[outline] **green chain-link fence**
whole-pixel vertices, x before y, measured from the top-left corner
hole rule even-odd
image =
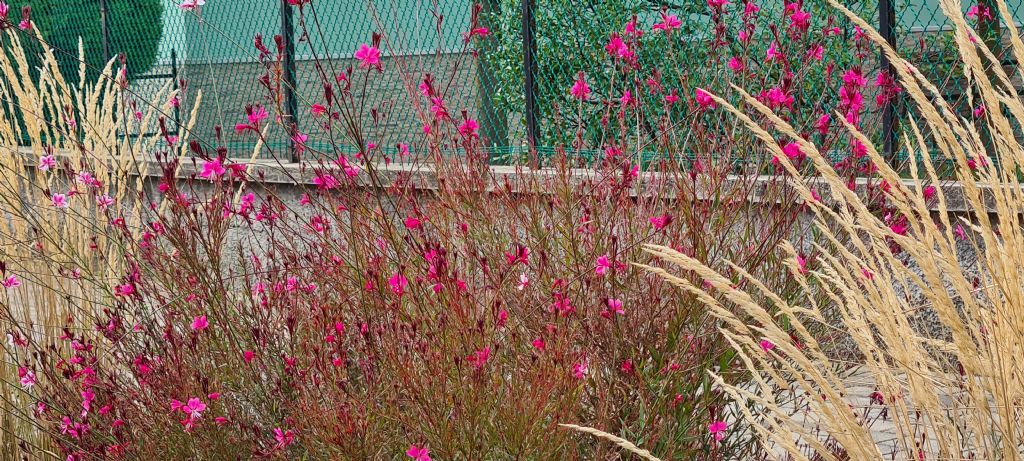
[[[641,61],[653,69],[668,61],[671,68],[660,68],[661,85],[714,86],[720,75],[705,65],[711,57],[714,26],[706,0],[312,0],[300,14],[290,14],[293,29],[296,121],[313,151],[345,140],[330,138],[310,112],[311,105],[322,100],[322,82],[314,63],[319,61],[335,74],[354,63],[352,57],[359,44],[370,42],[373,32],[383,32],[389,42],[383,71],[357,97],[368,107],[380,107],[362,121],[368,138],[388,150],[405,141],[415,150],[421,127],[407,99],[424,73],[444,76],[450,110],[466,109],[480,120],[482,137],[498,162],[519,160],[532,142],[542,155],[571,142],[575,130],[562,113],[573,104],[567,91],[577,73],[583,71],[597,93],[612,79],[603,45],[633,17],[644,32]],[[196,11],[182,11],[179,0],[25,0],[33,9],[33,17],[52,46],[66,53],[69,75],[78,75],[74,57],[79,35],[83,37],[88,64],[97,70],[107,57],[125,53],[133,83],[140,100],[171,79],[186,82],[180,114],[187,114],[200,89],[204,95],[194,138],[213,139],[215,125],[223,126],[223,141],[235,156],[247,156],[254,143],[251,135],[236,135],[231,128],[243,119],[246,104],[272,104],[258,79],[268,70],[258,62],[253,37],[259,33],[272,50],[288,19],[281,9],[292,8],[286,0],[208,0]],[[935,0],[880,0],[891,2],[893,43],[969,115],[970,109],[960,76],[954,66],[956,58],[946,20]],[[841,36],[827,43],[826,59],[840,67],[853,58],[854,28],[829,8],[825,0],[802,0],[802,8],[811,13],[812,30],[832,24]],[[761,0],[756,34],[745,53],[762,57],[771,41],[771,24],[779,21],[783,0]],[[490,36],[473,44],[479,53],[470,60],[460,55],[474,2],[481,2],[481,24],[489,28]],[[524,76],[524,41],[529,37],[535,45],[533,113],[538,129],[531,140]],[[582,149],[601,148],[601,104],[593,104],[583,114],[589,126]],[[827,72],[804,76],[796,96],[818,101],[826,89]],[[683,24],[670,43],[663,34],[650,33],[662,11],[679,16]],[[847,6],[876,27],[880,26],[878,0],[847,0]],[[290,137],[283,132],[270,133],[270,146],[286,160]],[[893,130],[908,113],[897,103],[891,122],[873,124],[868,130]],[[998,22],[982,18],[980,27],[993,38],[1001,34]],[[524,37],[523,8],[532,8],[535,23]],[[1024,18],[1023,0],[1008,1],[1015,18]],[[876,56],[866,59],[868,77],[878,70]],[[810,104],[806,110],[822,110]]]

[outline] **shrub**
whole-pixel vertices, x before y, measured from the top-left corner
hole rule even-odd
[[[647,75],[627,57],[643,45],[629,37],[614,44],[610,61],[617,76],[599,96],[586,93],[586,74],[565,85],[577,102],[605,106],[603,156],[583,159],[579,145],[564,146],[543,171],[487,169],[478,125],[470,113],[447,107],[446,75],[407,75],[408,99],[424,128],[416,156],[393,155],[366,137],[361,120],[386,120],[385,108],[365,106],[366,83],[392,62],[379,57],[386,36],[375,36],[356,51],[354,65],[343,69],[322,61],[315,62],[324,92],[311,108],[331,148],[318,152],[294,126],[280,126],[280,54],[256,38],[267,98],[238,115],[235,131],[259,140],[253,155],[272,150],[262,144],[271,125],[288,131],[305,158],[319,159],[292,167],[230,159],[219,134],[195,140],[187,127],[171,134],[161,116],[144,116],[119,85],[104,85],[105,97],[51,101],[33,85],[18,97],[54,108],[97,107],[100,101],[117,101],[116,106],[88,112],[106,117],[86,126],[71,108],[27,117],[36,157],[47,157],[50,147],[74,150],[82,157],[43,168],[10,163],[11,181],[39,186],[8,189],[6,213],[18,226],[7,230],[4,275],[27,282],[4,292],[18,302],[3,306],[14,345],[5,351],[17,378],[23,423],[37,425],[62,456],[77,459],[104,456],[215,459],[247,457],[369,459],[436,456],[440,459],[571,459],[616,457],[619,452],[558,426],[564,422],[596,427],[627,437],[670,459],[729,459],[756,456],[743,426],[726,424],[736,419],[707,371],[734,385],[748,378],[702,303],[628,263],[657,264],[643,252],[643,244],[668,245],[725,272],[742,288],[745,273],[757,274],[791,303],[799,296],[797,280],[782,272],[788,261],[776,243],[798,236],[804,203],[796,198],[783,169],[793,165],[765,151],[806,163],[801,149],[751,150],[758,140],[732,123],[704,90],[647,85]],[[734,77],[765,90],[765,100],[788,107],[787,91],[802,74],[808,32],[797,26],[781,36],[795,39],[776,68]],[[57,334],[35,333],[34,323],[18,320],[40,264],[51,277],[37,281],[60,301],[45,325]],[[262,179],[268,173],[314,183],[296,198]],[[826,145],[843,146],[848,140],[829,125],[816,134]],[[843,171],[851,176],[869,167],[868,160],[851,151]],[[159,135],[119,138],[113,120],[125,121],[136,134],[156,129]],[[4,70],[9,77],[31,81],[21,58]],[[42,236],[36,232],[37,207],[51,224]],[[3,107],[2,119],[16,131],[14,108]],[[297,2],[301,29],[313,3]],[[572,125],[578,139],[588,128],[581,114]],[[640,154],[654,144],[665,154],[652,160]],[[749,152],[743,164],[718,152]],[[149,171],[154,185],[129,176]],[[842,107],[855,120],[864,107]],[[640,119],[653,131],[637,138]],[[790,120],[814,123],[793,109]],[[807,104],[828,108],[826,95]],[[455,65],[474,56],[469,45]],[[481,30],[472,23],[467,44]],[[341,144],[361,146],[353,156]]]

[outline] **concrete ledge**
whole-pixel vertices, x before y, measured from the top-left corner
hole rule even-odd
[[[329,162],[279,163],[273,160],[259,160],[249,164],[250,175],[265,184],[295,187],[311,187],[316,176],[315,168],[333,165]],[[427,191],[437,190],[442,186],[434,165],[429,163],[392,163],[387,165],[377,163],[374,168],[377,175],[377,184],[384,188],[394,186],[400,182],[416,189]],[[519,166],[490,166],[488,183],[484,190],[508,190],[525,193],[538,190],[533,184],[542,184],[560,177],[553,167],[534,170]],[[726,179],[725,188],[742,187],[747,190],[747,200],[756,203],[778,202],[769,193],[771,188],[788,187],[788,182],[777,176],[760,175],[756,177],[732,175]],[[957,181],[947,181],[938,185],[945,195],[948,212],[969,213],[976,211],[969,207],[962,184]],[[648,196],[657,190],[654,185],[663,184],[672,179],[663,174],[651,172],[642,173],[630,193],[634,196]],[[598,171],[591,169],[571,169],[569,179],[575,186],[603,178]],[[177,173],[179,179],[197,178],[202,169],[201,163],[190,157],[183,160]],[[141,174],[148,176],[162,176],[160,165],[154,160],[146,160],[139,163]],[[711,199],[709,182],[698,175],[697,200]],[[375,183],[366,170],[361,170],[356,183],[365,187],[372,187]],[[821,181],[818,191],[824,201],[830,201],[831,191],[827,184]],[[857,180],[856,187],[858,193],[865,193],[868,180],[863,178]],[[19,152],[29,158],[28,164],[34,165],[36,161],[32,156],[30,149],[19,148]],[[990,194],[986,194],[986,208],[989,213],[996,211]],[[904,184],[912,189],[914,182],[905,178]],[[991,186],[982,186],[982,190],[991,190]],[[938,211],[936,206],[932,204],[931,211]]]

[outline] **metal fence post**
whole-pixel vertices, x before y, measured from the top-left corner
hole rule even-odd
[[[288,0],[280,0],[281,22],[281,32],[285,53],[283,65],[283,73],[284,111],[283,118],[285,126],[290,128],[289,134],[289,152],[292,162],[300,162],[296,144],[293,138],[298,131],[297,104],[295,93],[296,88],[295,65],[295,54],[293,12]]]
[[[104,58],[104,66],[112,58],[110,50],[108,15],[107,0],[99,0],[99,13],[100,13],[102,49]]]
[[[895,138],[895,101],[888,101],[883,108],[882,119],[883,153],[893,166],[897,166]],[[879,0],[879,32],[889,45],[895,47],[895,35],[894,31],[895,11],[892,4],[893,0]],[[880,70],[887,75],[894,76],[891,63],[886,55],[882,52],[880,60]]]
[[[171,74],[173,90],[178,92],[179,88],[178,67],[176,49],[171,49]],[[180,109],[179,105],[175,105],[174,110],[175,123],[176,131],[180,130]]]
[[[534,39],[535,27],[534,0],[521,0],[522,20],[523,52],[524,89],[525,97],[525,115],[527,135],[527,141],[529,152],[529,165],[531,169],[539,169],[539,163],[537,147],[538,131],[536,88],[535,76],[536,72],[536,44]]]

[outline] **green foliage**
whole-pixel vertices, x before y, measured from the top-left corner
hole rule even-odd
[[[769,26],[775,25],[784,34],[787,23],[776,24],[782,17],[783,0],[762,0],[753,2],[761,7],[753,40],[746,46],[735,40],[744,1],[730,2],[727,37],[732,39],[724,46],[712,46],[714,26],[706,0],[595,0],[583,2],[571,0],[536,0],[537,92],[540,107],[541,145],[566,145],[577,127],[564,125],[566,120],[586,119],[588,145],[604,137],[598,128],[603,112],[600,107],[589,107],[577,115],[577,103],[570,101],[568,91],[577,73],[584,72],[597,101],[618,100],[619,94],[605,94],[608,88],[617,87],[611,81],[616,72],[604,49],[612,32],[622,33],[626,23],[636,15],[638,29],[643,32],[637,52],[642,74],[648,77],[656,75],[662,88],[679,90],[680,97],[687,98],[695,87],[722,89],[728,79],[723,78],[725,63],[731,56],[743,56],[752,68],[768,74],[778,82],[786,77],[762,62],[774,35]],[[484,21],[494,33],[493,42],[482,55],[492,73],[494,90],[492,102],[497,110],[518,114],[524,106],[521,0],[490,0],[493,13],[484,15]],[[852,44],[853,28],[846,19],[834,17],[824,0],[806,0],[803,7],[812,13],[811,30],[818,34],[829,22],[841,28],[845,41],[832,43],[825,49],[824,60],[843,70],[857,61]],[[824,71],[804,76],[800,91],[810,100],[817,100],[829,86]],[[683,26],[669,37],[650,28],[661,19],[661,11],[677,15]],[[877,0],[850,1],[849,6],[866,17],[876,14]],[[635,98],[646,91],[646,81],[630,83]],[[821,109],[808,105],[805,110]],[[756,92],[763,88],[747,88]],[[681,104],[675,110],[684,111]]]
[[[54,49],[63,74],[76,82],[79,74],[78,40],[81,36],[88,65],[86,80],[94,80],[104,65],[103,38],[100,5],[98,0],[26,0],[32,9],[32,18],[50,47]],[[107,0],[107,13],[109,32],[109,49],[112,57],[122,53],[126,54],[129,78],[147,72],[156,62],[159,45],[163,31],[162,17],[164,8],[161,0]]]

